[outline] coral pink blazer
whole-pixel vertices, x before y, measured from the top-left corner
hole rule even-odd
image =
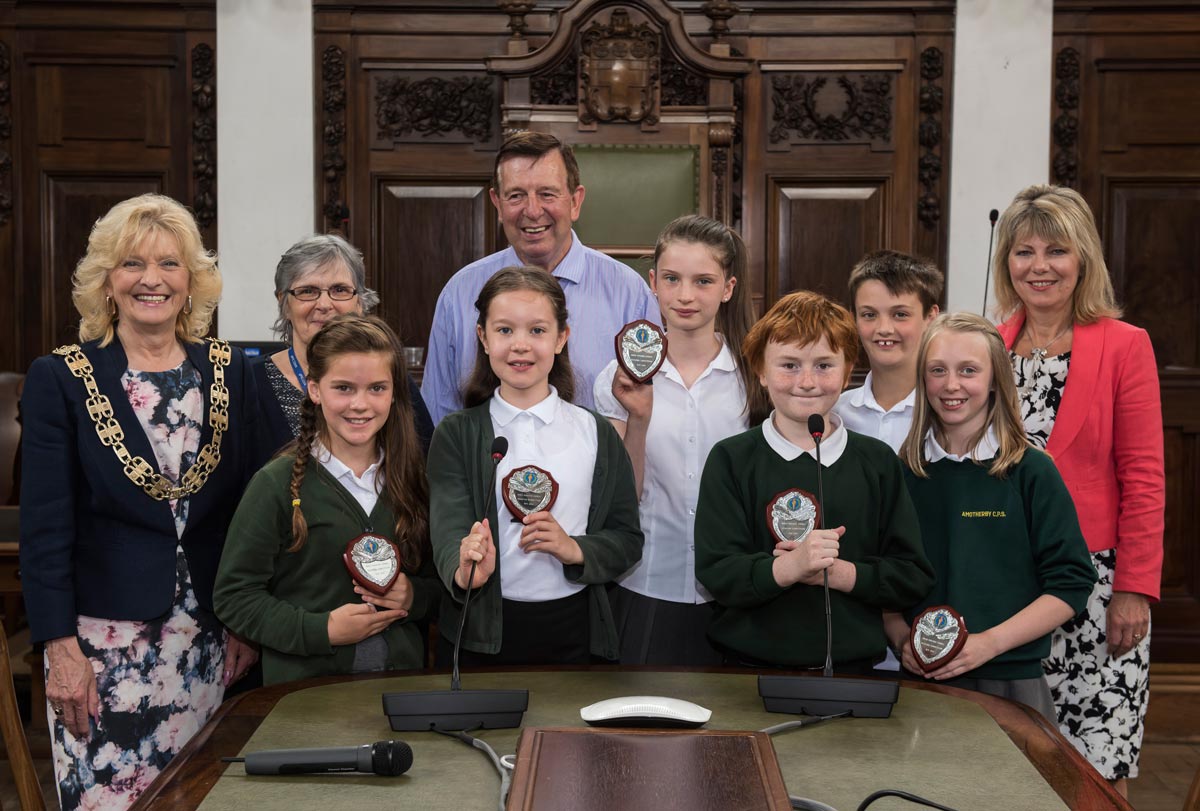
[[[1148,332],[1116,319],[1103,318],[1091,325],[1075,325],[1068,378],[1047,447],[1074,500],[1083,534],[1092,552],[1118,548],[1113,590],[1141,593],[1154,600],[1159,599],[1163,550],[1165,489],[1162,414],[1156,363]],[[1025,319],[1023,309],[998,327],[1007,347],[1014,345]]]

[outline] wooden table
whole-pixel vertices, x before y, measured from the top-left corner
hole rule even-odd
[[[249,801],[237,798],[236,791],[269,791],[270,807],[335,811],[338,801],[350,808],[376,807],[382,790],[390,791],[393,802],[416,801],[418,782],[435,771],[441,779],[457,779],[459,787],[473,776],[498,783],[482,755],[456,741],[429,733],[388,733],[378,696],[382,691],[445,689],[447,676],[387,674],[319,679],[261,688],[228,701],[149,788],[133,808],[191,811],[210,799],[205,808],[238,807]],[[812,766],[832,746],[854,745],[835,762],[875,788],[902,787],[951,805],[949,782],[958,782],[959,809],[1033,807],[1018,797],[1041,793],[1041,808],[1056,806],[1059,800],[1071,809],[1132,809],[1052,726],[1035,711],[1007,700],[939,685],[905,682],[892,719],[841,719],[774,737],[780,763],[791,792],[845,808],[850,793],[860,800],[870,792],[841,785],[849,779]],[[565,707],[548,716],[546,703],[569,704],[579,727],[577,708],[601,690],[609,695],[659,694],[704,698],[715,713],[709,728],[761,728],[790,718],[762,713],[752,673],[730,670],[689,671],[601,667],[515,672],[478,672],[464,676],[465,688],[511,687],[527,681],[532,696],[525,722],[532,726],[571,725]],[[395,736],[412,743],[416,755],[410,777],[391,779],[337,775],[319,777],[247,778],[239,765],[221,764],[220,758],[263,748],[354,745]],[[988,733],[992,762],[947,762],[945,740],[939,746],[933,739],[954,714],[969,716]],[[1023,778],[990,790],[983,799],[997,803],[963,802],[962,783],[994,781],[1003,759],[1025,771]],[[479,733],[502,753],[515,751],[516,730]],[[492,808],[496,805],[462,802],[456,790],[446,790],[447,808]],[[896,784],[896,775],[885,774],[889,766],[927,790]],[[736,699],[736,708],[722,706],[714,684]],[[972,752],[973,741],[951,741],[954,754]],[[799,778],[796,770],[805,765],[811,770]],[[882,767],[878,761],[880,750],[888,754]]]

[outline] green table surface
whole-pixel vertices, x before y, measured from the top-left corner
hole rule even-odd
[[[904,687],[890,719],[845,718],[774,735],[773,741],[789,793],[815,799],[842,811],[855,808],[869,793],[886,787],[906,790],[963,811],[1064,809],[1063,802],[986,711],[968,699]],[[446,675],[379,678],[311,687],[283,696],[247,742],[243,751],[322,746],[353,746],[391,738],[402,738],[414,748],[414,764],[400,779],[348,774],[283,777],[246,776],[241,764],[230,764],[199,806],[204,811],[246,808],[337,811],[395,807],[429,809],[496,809],[500,779],[483,753],[437,733],[392,733],[382,710],[382,692],[447,689]],[[578,708],[602,699],[626,695],[667,695],[694,701],[713,711],[709,729],[758,730],[791,718],[763,711],[753,674],[654,672],[566,672],[467,674],[464,689],[528,688],[531,700],[523,722],[526,727],[584,726]],[[520,729],[478,732],[501,754],[515,753]],[[876,811],[916,807],[897,799],[882,799],[871,806]]]

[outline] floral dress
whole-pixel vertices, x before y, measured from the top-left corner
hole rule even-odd
[[[1042,664],[1053,697],[1060,731],[1107,780],[1136,777],[1148,699],[1149,633],[1129,652],[1115,660],[1107,655],[1106,616],[1112,597],[1116,558],[1115,548],[1090,554],[1099,577],[1084,611],[1053,632],[1050,654]],[[1024,425],[1030,442],[1042,449],[1046,447],[1065,388],[1070,364],[1071,352],[1043,359],[1025,358],[1010,352]]]
[[[184,552],[178,541],[187,525],[188,499],[170,501],[176,529],[176,598],[167,615],[148,621],[120,621],[78,616],[76,635],[96,674],[101,719],[91,722],[91,734],[85,739],[75,738],[52,712],[47,715],[52,729],[52,752],[59,798],[62,809],[127,809],[191,737],[204,725],[223,699],[224,629],[213,614],[200,609],[193,591]],[[126,371],[121,381],[135,414],[152,445],[160,473],[175,484],[197,457],[202,430],[203,402],[200,373],[187,360],[177,368],[161,372]]]

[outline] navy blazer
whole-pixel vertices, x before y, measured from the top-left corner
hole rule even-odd
[[[126,477],[113,449],[102,445],[86,409],[85,383],[72,375],[62,356],[46,355],[34,361],[26,378],[22,399],[23,416],[20,557],[22,582],[33,642],[75,635],[77,614],[116,620],[148,620],[166,615],[175,598],[177,536],[169,501],[155,501]],[[190,497],[188,520],[181,542],[187,559],[193,588],[200,606],[211,611],[213,586],[227,528],[244,488],[254,471],[250,439],[255,435],[258,416],[254,383],[249,364],[240,349],[232,348],[232,362],[225,368],[225,384],[230,393],[229,426],[223,437],[218,464],[200,491]],[[91,362],[99,391],[109,398],[130,454],[144,458],[159,472],[152,447],[129,402],[121,382],[128,360],[118,338],[104,348],[91,341],[81,348]],[[184,344],[188,357],[201,374],[203,399],[201,448],[212,439],[208,418],[213,369],[206,342]]]

